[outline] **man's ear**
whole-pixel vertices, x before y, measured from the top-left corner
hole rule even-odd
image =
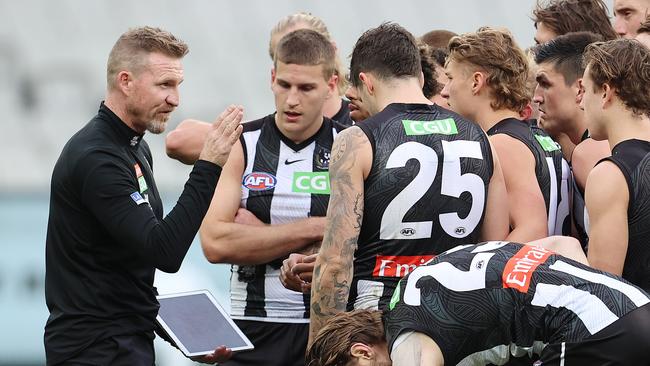
[[[477,71],[472,74],[471,78],[472,84],[472,94],[475,95],[479,93],[485,85],[486,79],[486,78],[483,72]]]
[[[116,77],[116,85],[119,90],[126,95],[130,95],[133,88],[133,75],[128,71],[123,70],[119,72]]]
[[[576,104],[580,105],[584,96],[584,90],[582,87],[582,78],[579,78],[574,82],[573,87],[576,92]]]
[[[275,80],[276,76],[276,74],[275,67],[272,67],[271,72],[271,83],[272,85]]]
[[[370,360],[374,358],[374,350],[369,346],[365,344],[361,343],[355,343],[351,345],[350,351],[352,358]]]
[[[374,78],[369,74],[363,73],[365,72],[360,72],[359,75],[360,80],[361,80],[365,87],[369,95],[374,95]]]
[[[327,98],[333,97],[334,95],[338,96],[338,90],[337,85],[339,76],[335,73],[333,73],[333,74],[329,79],[327,83],[328,87],[328,94]]]
[[[420,72],[418,79],[420,87],[421,88],[425,87],[424,86],[424,81],[425,83],[424,76],[423,72]]]
[[[605,85],[604,83],[600,92],[602,96],[602,108],[605,109],[613,104],[613,100],[615,95],[615,91],[609,84],[605,83]]]

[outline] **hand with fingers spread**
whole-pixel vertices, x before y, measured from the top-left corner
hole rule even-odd
[[[227,160],[233,145],[238,140],[243,128],[241,124],[243,116],[243,107],[231,105],[225,109],[217,119],[213,122],[211,130],[207,136],[205,143],[198,159],[210,161],[222,167]]]

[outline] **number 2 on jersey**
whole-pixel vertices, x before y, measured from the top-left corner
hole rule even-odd
[[[413,239],[430,238],[434,221],[403,222],[407,212],[423,197],[433,184],[437,173],[439,158],[434,149],[418,142],[411,141],[400,145],[390,154],[385,169],[404,167],[409,159],[417,159],[421,167],[416,176],[387,206],[382,216],[380,227],[380,239],[384,240],[395,239]],[[485,201],[484,181],[477,175],[472,173],[461,174],[460,158],[483,159],[479,142],[462,140],[447,141],[442,140],[443,158],[441,180],[441,195],[459,198],[463,192],[468,192],[471,196],[471,210],[465,218],[460,218],[458,213],[445,213],[439,215],[440,225],[447,234],[455,238],[463,238],[473,232],[479,222],[483,212]]]

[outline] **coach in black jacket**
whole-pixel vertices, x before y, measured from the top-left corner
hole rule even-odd
[[[154,363],[153,337],[158,305],[153,285],[155,268],[171,273],[178,270],[207,210],[223,165],[240,133],[241,109],[230,106],[215,122],[201,154],[174,209],[164,219],[162,203],[153,177],[151,152],[142,137],[146,130],[155,133],[163,132],[170,115],[179,102],[178,86],[183,80],[182,58],[188,51],[187,45],[167,32],[156,28],[144,27],[128,31],[119,38],[109,55],[107,75],[108,85],[106,98],[97,115],[68,141],[57,162],[52,175],[50,210],[46,246],[46,300],[50,314],[45,329],[45,346],[48,365],[67,364],[107,364],[150,365]],[[211,362],[225,360],[231,352],[220,346],[215,353],[201,360]]]

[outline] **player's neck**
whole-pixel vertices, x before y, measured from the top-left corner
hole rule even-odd
[[[395,79],[382,83],[381,87],[375,89],[378,111],[380,111],[390,104],[394,103],[413,104],[427,104],[429,105],[434,104],[423,95],[421,87],[417,78],[410,78],[406,79]]]
[[[142,128],[138,128],[133,122],[133,120],[130,115],[127,111],[126,104],[120,96],[115,94],[115,92],[108,91],[105,98],[104,105],[109,108],[112,112],[120,118],[120,120],[133,130],[141,134],[145,132]]]
[[[569,129],[566,134],[570,139],[573,144],[576,145],[580,143],[584,134],[587,129],[587,125],[585,116],[583,110],[578,110],[573,120],[574,122],[572,126],[573,128]]]
[[[328,98],[324,104],[323,109],[323,115],[326,117],[331,119],[334,116],[338,113],[342,106],[342,102],[341,98],[336,95],[332,95],[332,97]]]
[[[313,136],[319,131],[323,124],[324,120],[323,116],[319,116],[317,121],[313,121],[312,123],[308,123],[306,128],[293,130],[286,128],[282,124],[277,122],[278,116],[276,112],[275,121],[276,125],[279,131],[287,138],[296,144],[299,144],[307,140]]]
[[[645,115],[636,115],[627,109],[618,113],[612,114],[617,117],[610,120],[605,127],[609,143],[611,149],[622,141],[634,139],[650,141],[650,118]]]
[[[564,158],[567,162],[571,162],[573,152],[577,144],[574,143],[568,135],[564,133],[559,134],[551,137],[560,145],[561,149]]]
[[[481,127],[484,131],[488,131],[490,129],[495,125],[504,120],[511,118],[520,119],[520,114],[514,111],[506,109],[495,110],[488,106],[477,115],[476,121]]]

